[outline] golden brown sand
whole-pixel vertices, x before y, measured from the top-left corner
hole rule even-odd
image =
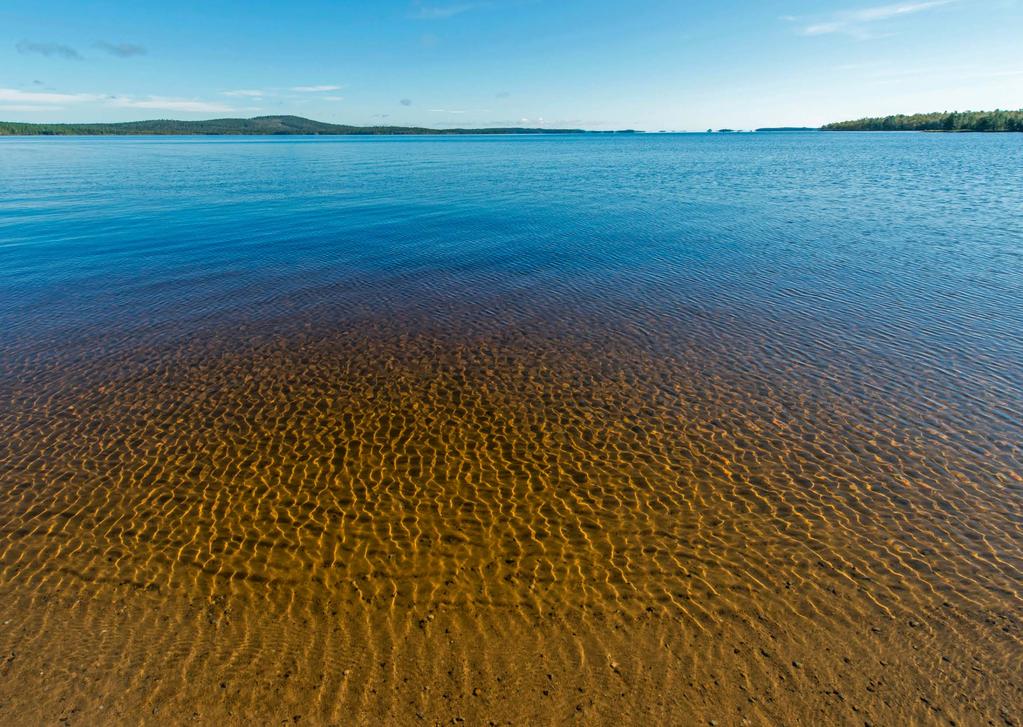
[[[0,406],[0,724],[421,724],[1016,725],[1023,714],[1021,467],[1016,425],[980,427],[973,414],[998,408],[997,387],[958,390],[921,369],[910,380],[865,363],[866,354],[836,347],[833,359],[811,361],[792,336],[752,336],[707,317],[691,319],[686,330],[633,316],[620,323],[526,321],[492,328],[367,320],[342,329],[204,335],[174,346],[73,345],[9,358]]]

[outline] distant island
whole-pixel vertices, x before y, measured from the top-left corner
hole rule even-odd
[[[755,129],[756,132],[793,132],[816,131],[820,130],[816,127],[764,127]]]
[[[358,126],[331,124],[294,116],[263,116],[246,119],[228,118],[198,121],[156,120],[116,123],[46,124],[11,122],[0,122],[0,136],[80,136],[125,135],[436,135],[523,134],[571,134],[586,133],[611,134],[622,133],[627,134],[640,133],[630,129],[615,131],[587,131],[580,129],[522,128],[434,129],[418,127],[382,126]]]
[[[827,124],[821,128],[826,131],[922,131],[945,132],[1023,132],[1023,110],[996,110],[992,111],[941,112],[907,115],[895,115],[883,117],[868,118]]]

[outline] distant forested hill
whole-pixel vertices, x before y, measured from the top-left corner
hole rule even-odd
[[[866,118],[829,124],[821,128],[827,131],[934,131],[1019,132],[1023,131],[1023,110],[996,110],[991,111],[939,112],[923,114],[901,115],[873,118]]]
[[[76,124],[38,124],[11,122],[0,122],[0,135],[219,135],[379,135],[472,134],[548,134],[581,133],[576,129],[507,128],[477,129],[432,129],[417,127],[376,126],[370,127],[330,124],[295,116],[265,116],[246,119],[229,118],[198,121],[157,120],[119,123]]]

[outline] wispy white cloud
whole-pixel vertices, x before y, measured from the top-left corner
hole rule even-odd
[[[222,95],[233,97],[260,98],[268,95],[265,91],[257,89],[239,89],[237,90],[231,90],[222,92]]]
[[[195,99],[185,99],[154,96],[143,98],[125,98],[121,97],[110,99],[110,105],[121,108],[131,108],[175,111],[193,113],[228,113],[240,110],[231,106],[215,102],[204,101]]]
[[[952,4],[959,0],[922,0],[914,2],[905,2],[837,12],[826,18],[808,22],[803,19],[785,15],[784,20],[804,23],[799,31],[803,35],[814,36],[841,33],[861,38],[872,37],[872,32],[867,26],[879,22],[924,12],[935,8]]]
[[[310,85],[306,86],[296,86],[289,89],[295,92],[306,93],[315,93],[336,91],[341,90],[342,87],[337,85]]]
[[[61,105],[99,101],[104,97],[94,94],[73,94],[46,92],[25,91],[7,88],[0,88],[0,102],[8,102],[33,105]]]
[[[41,91],[29,91],[7,88],[0,88],[0,108],[11,111],[39,111],[56,110],[70,106],[86,104],[97,104],[106,107],[160,110],[193,113],[227,113],[256,110],[251,108],[239,108],[214,101],[168,97],[154,95],[138,97],[88,93],[64,93]]]

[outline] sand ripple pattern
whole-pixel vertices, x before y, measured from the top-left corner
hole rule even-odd
[[[238,603],[236,619],[273,617],[327,628],[392,617],[405,624],[448,612],[468,630],[481,613],[517,621],[667,618],[682,632],[712,631],[755,612],[797,630],[817,623],[853,632],[863,622],[942,619],[949,608],[996,620],[996,630],[967,623],[968,637],[1008,672],[1020,655],[1020,439],[974,436],[969,429],[928,424],[933,405],[905,381],[846,396],[828,390],[826,377],[792,368],[791,350],[783,341],[754,347],[719,333],[716,321],[704,320],[678,340],[658,340],[669,322],[650,320],[645,344],[604,320],[599,343],[571,331],[594,329],[595,321],[564,321],[519,332],[474,330],[411,330],[406,323],[361,321],[352,332],[294,334],[221,350],[221,341],[197,342],[177,352],[143,351],[115,368],[82,371],[73,386],[64,385],[60,365],[22,379],[5,391],[2,460],[5,474],[2,579],[8,592],[88,600],[97,588],[131,589],[216,610],[216,604]]]

